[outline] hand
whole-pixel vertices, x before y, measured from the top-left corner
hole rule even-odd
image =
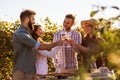
[[[67,43],[71,45],[75,45],[76,44],[74,40],[70,39],[65,41],[67,42]]]
[[[62,46],[65,41],[66,40],[60,40],[57,42],[57,46]]]

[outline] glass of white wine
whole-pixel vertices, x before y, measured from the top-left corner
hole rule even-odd
[[[70,40],[71,38],[71,33],[69,32],[70,33],[63,31],[61,34],[61,39],[64,40]],[[69,44],[67,44],[67,47],[71,47],[71,45]]]
[[[62,32],[61,34],[61,38],[62,40],[66,40],[66,36],[65,32]]]

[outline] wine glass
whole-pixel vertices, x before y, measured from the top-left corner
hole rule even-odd
[[[63,30],[61,33],[61,38],[62,40],[66,40],[66,34]]]
[[[61,34],[61,39],[64,40],[70,40],[71,38],[71,33],[69,32],[62,31]],[[67,43],[67,47],[71,47],[71,45]]]

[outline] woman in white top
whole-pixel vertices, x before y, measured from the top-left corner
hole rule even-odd
[[[36,74],[41,75],[46,75],[48,73],[48,69],[47,58],[48,57],[52,58],[55,53],[56,53],[58,49],[55,49],[59,47],[56,47],[52,49],[52,52],[50,52],[46,50],[36,50],[36,57],[37,59],[35,64],[36,70]],[[41,42],[43,41],[41,40],[42,30],[41,25],[34,25],[34,30],[32,32],[32,37],[37,40]]]

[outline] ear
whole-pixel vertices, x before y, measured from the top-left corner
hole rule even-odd
[[[29,18],[27,17],[26,16],[25,22],[28,23],[29,22]]]
[[[72,25],[73,27],[75,24],[75,22],[73,22]]]

